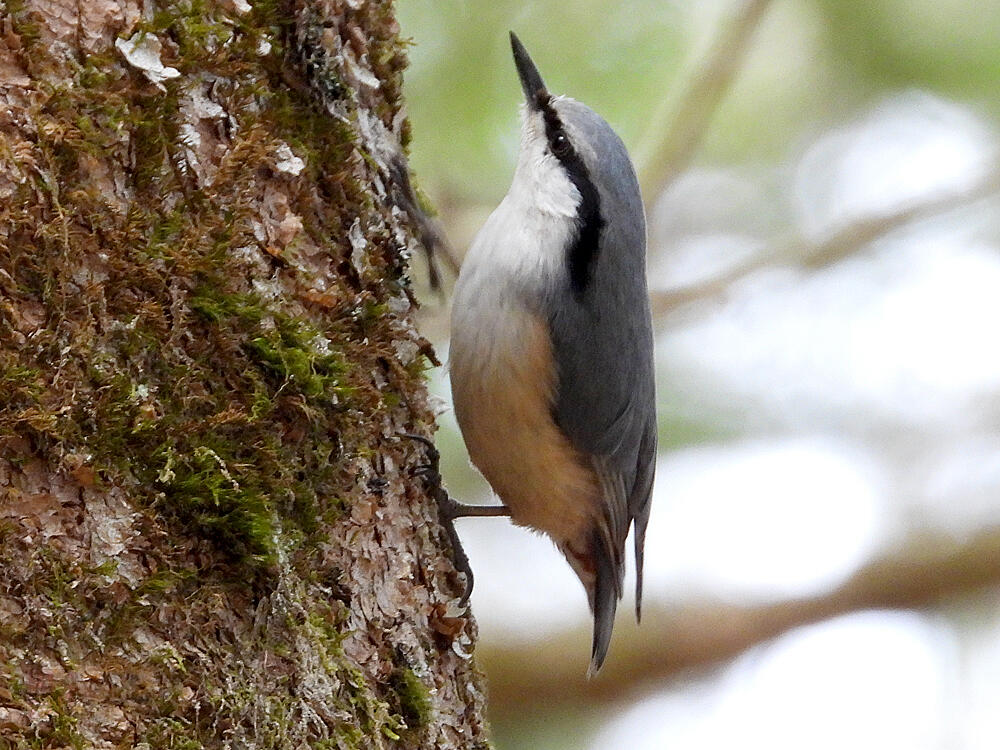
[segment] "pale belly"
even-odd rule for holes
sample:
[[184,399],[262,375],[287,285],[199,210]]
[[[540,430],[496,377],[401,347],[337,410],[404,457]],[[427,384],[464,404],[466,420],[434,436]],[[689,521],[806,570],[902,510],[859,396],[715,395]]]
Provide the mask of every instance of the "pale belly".
[[510,510],[513,521],[546,532],[557,544],[578,546],[593,526],[599,510],[598,484],[587,460],[574,449],[551,418],[555,372],[547,329],[544,322],[523,308],[497,307],[488,321],[455,315],[450,356],[450,374],[456,416],[472,461]]

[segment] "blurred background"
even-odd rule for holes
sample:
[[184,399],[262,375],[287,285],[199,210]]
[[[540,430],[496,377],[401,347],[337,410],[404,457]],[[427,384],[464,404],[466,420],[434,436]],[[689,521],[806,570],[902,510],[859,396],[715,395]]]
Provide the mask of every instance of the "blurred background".
[[[518,145],[520,92],[506,33],[516,29],[552,90],[582,100],[604,115],[627,143],[643,182],[649,227],[649,275],[656,327],[660,453],[648,542],[644,625],[635,628],[629,580],[605,671],[587,683],[590,625],[583,589],[549,541],[497,519],[466,519],[458,525],[478,577],[472,604],[482,632],[477,656],[489,679],[497,750],[787,748],[917,749],[1000,748],[1000,192],[1000,3],[959,0],[811,0],[663,2],[408,0],[397,5],[404,36],[413,38],[406,90],[413,130],[412,165],[460,255],[509,186]],[[446,373],[439,369],[432,384],[442,409],[439,439],[448,489],[466,502],[489,502],[489,489],[471,468],[451,413]],[[447,301],[425,290],[421,327],[447,358]]]

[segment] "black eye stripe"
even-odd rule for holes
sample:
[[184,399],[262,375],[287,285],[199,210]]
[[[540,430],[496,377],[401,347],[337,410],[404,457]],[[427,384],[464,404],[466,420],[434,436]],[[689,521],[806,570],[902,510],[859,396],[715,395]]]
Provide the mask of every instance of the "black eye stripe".
[[598,255],[600,235],[605,223],[600,210],[600,197],[585,165],[569,139],[553,106],[551,95],[540,93],[535,101],[543,116],[549,149],[562,165],[581,197],[577,211],[578,233],[566,252],[571,288],[577,299],[581,299],[591,280],[591,274]]
[[554,152],[559,148],[568,154],[572,147],[552,104],[552,96],[547,94],[541,94],[536,98],[536,103],[543,114],[546,136],[550,150]]

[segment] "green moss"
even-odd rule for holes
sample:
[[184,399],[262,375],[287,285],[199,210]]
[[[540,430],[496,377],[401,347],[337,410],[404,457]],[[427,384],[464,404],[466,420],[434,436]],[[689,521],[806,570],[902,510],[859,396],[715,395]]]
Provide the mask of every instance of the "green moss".
[[305,337],[309,335],[297,325],[283,325],[280,330],[251,339],[248,345],[251,352],[262,365],[281,379],[281,387],[289,387],[310,399],[339,398],[350,396],[350,389],[343,385],[342,378],[347,366],[342,357],[335,353],[322,350],[327,344],[317,333],[311,342]]
[[315,747],[326,749],[327,748],[340,748],[344,747],[360,749],[366,747],[365,743],[369,741],[367,736],[359,728],[346,725],[337,728],[335,736],[330,741],[325,744],[319,744]]
[[266,312],[258,296],[250,294],[225,294],[209,284],[201,284],[192,294],[189,299],[189,305],[196,312],[212,323],[221,323],[233,318],[252,323],[260,323]]
[[53,550],[46,548],[39,551],[38,555],[44,569],[44,573],[36,577],[38,584],[38,591],[47,599],[49,604],[58,609],[65,605],[70,604],[79,598],[79,593],[75,591],[78,571],[68,569],[61,558]]
[[73,716],[64,703],[61,693],[56,692],[48,694],[46,702],[48,710],[47,720],[37,731],[32,746],[40,748],[61,747],[71,747],[75,750],[82,750],[90,745],[84,736],[77,731],[77,718]]
[[[275,507],[266,496],[258,478],[251,472],[240,472],[237,467],[241,457],[232,444],[212,439],[223,455],[204,443],[194,446],[190,453],[181,456],[170,445],[151,456],[153,470],[158,469],[157,482],[163,489],[157,504],[165,516],[174,516],[203,536],[212,540],[222,549],[229,549],[245,562],[272,563],[279,529]],[[215,435],[203,435],[206,440]]]
[[44,389],[41,371],[37,368],[24,365],[17,361],[10,353],[0,351],[0,410],[15,410],[22,409],[29,405],[37,403]]
[[12,30],[19,38],[22,45],[28,50],[35,45],[41,36],[41,29],[36,17],[29,9],[26,13],[26,3],[22,0],[5,0],[5,13],[11,20]]
[[411,668],[400,668],[393,672],[390,683],[398,702],[398,710],[408,728],[419,728],[429,725],[433,720],[433,704],[431,700],[429,689]]
[[145,728],[143,740],[152,748],[161,748],[165,750],[201,750],[204,746],[200,741],[192,736],[193,730],[191,723],[174,717],[160,717]]

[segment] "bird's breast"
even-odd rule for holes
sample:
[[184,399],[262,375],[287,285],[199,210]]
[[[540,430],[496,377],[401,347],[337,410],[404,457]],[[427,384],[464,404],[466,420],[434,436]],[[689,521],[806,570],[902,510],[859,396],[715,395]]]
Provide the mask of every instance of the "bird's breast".
[[471,460],[511,512],[512,520],[547,533],[558,545],[579,544],[591,528],[599,507],[598,484],[588,458],[576,451],[554,421],[552,414],[556,384],[556,371],[547,323],[513,298],[507,304],[491,306],[489,319],[457,317],[453,327],[449,367],[455,411]]
[[580,545],[599,512],[599,488],[588,457],[579,454],[553,420],[558,370],[554,357],[547,311],[553,292],[566,282],[566,250],[576,226],[571,216],[551,213],[533,202],[531,191],[512,189],[481,230],[465,258],[453,299],[449,367],[456,416],[472,461],[511,512],[512,520],[547,533],[558,544]]

